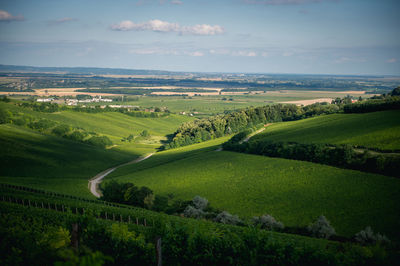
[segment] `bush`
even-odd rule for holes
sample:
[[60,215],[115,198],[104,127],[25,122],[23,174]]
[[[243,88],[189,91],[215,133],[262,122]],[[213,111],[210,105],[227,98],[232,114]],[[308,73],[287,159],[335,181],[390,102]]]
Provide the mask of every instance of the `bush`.
[[214,221],[225,224],[229,224],[234,225],[241,224],[242,222],[238,216],[237,215],[233,215],[226,211],[224,211],[217,215],[217,216]]
[[54,128],[53,127],[52,133],[58,136],[63,136],[70,132],[71,128],[67,125],[66,124],[62,124],[60,125],[59,125]]
[[386,244],[390,242],[390,240],[384,235],[379,234],[381,233],[374,233],[370,226],[368,226],[363,230],[362,230],[354,236],[354,239],[358,242],[365,245],[370,244],[375,245],[373,244],[379,243]]
[[112,145],[112,141],[106,136],[93,136],[87,140],[88,143],[92,145],[104,148],[107,146]]
[[325,216],[321,215],[317,220],[316,222],[308,226],[308,230],[311,234],[312,236],[320,238],[324,238],[328,239],[332,236],[336,234],[335,229],[331,226],[329,221],[327,220]]
[[206,214],[203,210],[199,209],[196,208],[190,205],[189,205],[185,208],[184,212],[184,216],[190,218],[200,219],[204,217]]
[[208,205],[208,200],[199,196],[195,196],[192,201],[194,205],[195,208],[202,210],[206,209]]
[[260,226],[260,228],[270,230],[282,230],[284,227],[283,223],[281,222],[276,221],[276,219],[270,215],[266,214],[259,217],[253,217],[253,223]]

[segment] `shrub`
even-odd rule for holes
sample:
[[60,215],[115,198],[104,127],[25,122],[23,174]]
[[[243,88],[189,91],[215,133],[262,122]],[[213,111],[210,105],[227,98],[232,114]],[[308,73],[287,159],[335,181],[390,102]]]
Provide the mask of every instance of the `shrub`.
[[104,148],[109,145],[112,145],[112,141],[106,136],[93,136],[87,140],[88,143],[92,145]]
[[189,205],[185,208],[184,212],[184,216],[190,218],[200,219],[204,217],[206,213],[203,210],[199,209],[196,208],[190,205]]
[[53,127],[52,133],[58,136],[63,136],[67,134],[71,129],[68,125],[64,124],[60,124],[62,125],[59,125],[54,128]]
[[284,227],[283,223],[281,222],[276,221],[276,219],[270,215],[266,214],[259,217],[253,217],[253,223],[256,225],[261,225],[259,226],[263,229],[272,230],[282,230]]
[[316,222],[308,226],[308,230],[311,234],[312,236],[320,238],[324,238],[328,239],[332,236],[336,234],[335,229],[331,226],[329,221],[327,220],[325,216],[321,215],[317,220]]
[[208,205],[208,200],[199,196],[195,196],[192,201],[195,208],[202,210],[204,210]]
[[233,215],[226,211],[224,211],[217,215],[217,216],[214,221],[225,224],[230,224],[235,225],[243,223],[237,215]]
[[368,226],[363,230],[362,230],[354,236],[354,239],[358,242],[365,245],[368,244],[373,244],[380,243],[385,244],[390,242],[390,240],[384,235],[379,234],[381,233],[374,233],[370,226]]

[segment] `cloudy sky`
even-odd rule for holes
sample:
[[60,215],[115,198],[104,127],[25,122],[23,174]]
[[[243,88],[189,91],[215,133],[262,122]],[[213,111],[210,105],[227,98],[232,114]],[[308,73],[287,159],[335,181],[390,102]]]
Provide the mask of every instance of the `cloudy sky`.
[[122,0],[115,1],[104,0],[0,0],[0,64],[44,66],[76,66],[171,70],[178,71],[223,72],[291,73],[340,74],[383,74],[400,75],[400,1],[396,0]]

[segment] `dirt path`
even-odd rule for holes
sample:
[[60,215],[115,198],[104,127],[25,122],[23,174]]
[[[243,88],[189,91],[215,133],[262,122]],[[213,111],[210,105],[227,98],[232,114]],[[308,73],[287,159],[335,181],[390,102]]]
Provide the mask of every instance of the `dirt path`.
[[141,162],[142,161],[150,157],[155,153],[152,153],[143,157],[140,157],[130,162],[122,164],[118,166],[111,168],[108,169],[96,175],[96,176],[89,180],[88,186],[90,191],[95,197],[99,198],[101,195],[98,189],[99,184],[101,183],[104,178],[118,168],[128,165]]
[[238,143],[241,144],[244,142],[247,142],[254,136],[264,131],[268,126],[272,125],[272,123],[267,123],[269,124],[265,124],[263,128],[260,129],[255,132],[254,132],[248,136],[243,140],[240,142]]

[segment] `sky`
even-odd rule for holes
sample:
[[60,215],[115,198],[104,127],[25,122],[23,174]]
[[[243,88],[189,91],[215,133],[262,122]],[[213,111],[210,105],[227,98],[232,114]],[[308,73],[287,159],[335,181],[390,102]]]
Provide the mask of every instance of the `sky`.
[[400,75],[400,1],[396,0],[114,0],[0,0],[0,64],[65,67],[97,67],[165,70],[191,72],[279,73],[373,75]]

